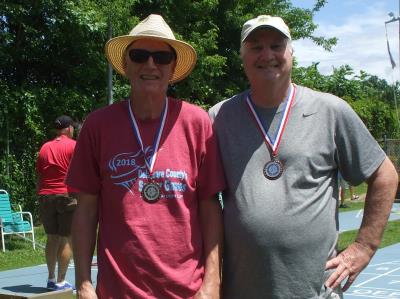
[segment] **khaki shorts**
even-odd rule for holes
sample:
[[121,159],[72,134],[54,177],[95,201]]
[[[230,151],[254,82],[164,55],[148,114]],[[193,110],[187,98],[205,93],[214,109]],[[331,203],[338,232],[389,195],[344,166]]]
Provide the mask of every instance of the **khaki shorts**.
[[53,234],[63,236],[70,236],[71,232],[71,228],[73,213],[75,209],[77,204],[77,200],[73,195],[63,194],[51,194],[47,195],[39,195],[39,209],[40,217],[44,227],[46,234]]

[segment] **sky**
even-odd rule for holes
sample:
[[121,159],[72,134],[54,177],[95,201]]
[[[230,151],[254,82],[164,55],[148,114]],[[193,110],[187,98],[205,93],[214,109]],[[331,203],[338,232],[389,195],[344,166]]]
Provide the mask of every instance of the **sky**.
[[[393,19],[387,14],[393,11],[395,19],[399,17],[399,0],[328,0],[327,4],[318,12],[314,16],[314,22],[319,26],[313,35],[329,38],[338,37],[337,45],[333,47],[332,52],[328,52],[321,47],[316,45],[309,39],[305,39],[293,41],[295,55],[300,66],[308,66],[315,62],[320,62],[318,69],[320,73],[327,75],[332,74],[332,69],[346,64],[350,65],[356,74],[361,70],[386,80],[390,85],[395,81],[400,81],[399,54],[399,20],[386,24],[391,52],[397,66],[392,70],[387,48],[385,28],[385,22]],[[312,8],[316,0],[292,0],[293,6],[304,8]]]

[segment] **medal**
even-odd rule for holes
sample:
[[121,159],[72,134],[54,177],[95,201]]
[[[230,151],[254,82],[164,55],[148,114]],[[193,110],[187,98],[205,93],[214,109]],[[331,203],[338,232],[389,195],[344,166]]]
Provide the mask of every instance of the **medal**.
[[145,201],[149,203],[153,203],[157,202],[160,198],[161,194],[161,189],[158,184],[154,183],[155,182],[151,182],[145,184],[142,190],[142,197]]
[[287,97],[286,102],[279,125],[274,138],[272,138],[268,135],[267,130],[262,123],[254,107],[250,94],[247,96],[246,101],[250,111],[252,115],[255,120],[258,127],[263,136],[264,140],[271,155],[272,155],[271,160],[266,163],[263,168],[263,174],[267,179],[274,180],[278,179],[282,174],[284,170],[283,164],[277,157],[279,147],[288,119],[291,107],[294,101],[295,96],[296,92],[296,87],[294,84],[290,84]]
[[[158,151],[160,141],[164,127],[166,122],[166,118],[168,111],[168,97],[165,100],[165,105],[162,113],[160,125],[159,127],[152,146],[153,152],[149,160],[147,159],[143,143],[139,129],[135,117],[132,112],[130,100],[128,101],[129,113],[134,135],[140,147],[143,157],[145,163],[148,170],[149,176],[151,178],[153,171]],[[161,197],[161,187],[156,183],[151,181],[144,184],[141,194],[143,200],[149,203],[154,203],[158,201]]]
[[275,158],[272,159],[272,160],[266,163],[263,169],[263,173],[266,178],[271,180],[275,180],[279,178],[282,175],[283,171],[283,163]]

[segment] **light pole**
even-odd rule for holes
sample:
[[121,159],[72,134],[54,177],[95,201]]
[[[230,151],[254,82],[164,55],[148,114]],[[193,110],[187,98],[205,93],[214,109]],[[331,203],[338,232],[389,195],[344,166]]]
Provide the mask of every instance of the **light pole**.
[[[391,19],[387,21],[385,21],[385,26],[390,23],[394,22],[399,21],[399,67],[400,65],[400,17],[395,17],[394,13],[392,12],[391,12],[388,14]],[[399,10],[400,8],[400,0],[399,1]],[[399,16],[400,14],[400,9],[399,11]]]
[[[398,21],[399,22],[398,26],[399,44],[399,60],[398,64],[399,70],[399,76],[400,74],[400,0],[399,1],[399,16],[397,17],[394,16],[396,15],[392,12],[391,12],[388,14],[391,19],[387,21],[385,21],[385,28],[387,24]],[[394,81],[393,84],[393,93],[395,105],[397,120],[400,128],[400,122],[399,115],[397,107],[396,85]],[[390,56],[389,43],[388,45],[389,54]],[[396,65],[392,64],[392,68],[394,68],[394,66]],[[391,59],[392,61],[392,57],[390,57]],[[387,30],[386,33],[387,35]]]
[[[111,105],[113,102],[113,90],[112,78],[113,72],[112,67],[110,63],[108,63],[107,66],[107,99],[108,105]],[[108,39],[111,39],[112,37],[112,28],[111,17],[109,14],[108,19]]]

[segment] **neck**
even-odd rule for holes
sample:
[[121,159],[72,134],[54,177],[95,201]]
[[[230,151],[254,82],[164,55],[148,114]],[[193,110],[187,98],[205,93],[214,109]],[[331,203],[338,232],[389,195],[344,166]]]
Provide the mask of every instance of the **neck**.
[[260,107],[267,108],[271,108],[279,106],[283,102],[284,102],[287,96],[291,82],[290,81],[283,84],[277,84],[275,83],[262,86],[251,86],[251,94],[252,100],[254,104]]
[[57,130],[57,132],[56,137],[58,138],[62,136],[70,137],[70,132],[68,128],[64,128],[66,129]]
[[165,95],[157,97],[151,96],[137,96],[132,93],[130,97],[131,107],[135,117],[141,120],[155,119],[160,117],[164,107],[165,103]]

